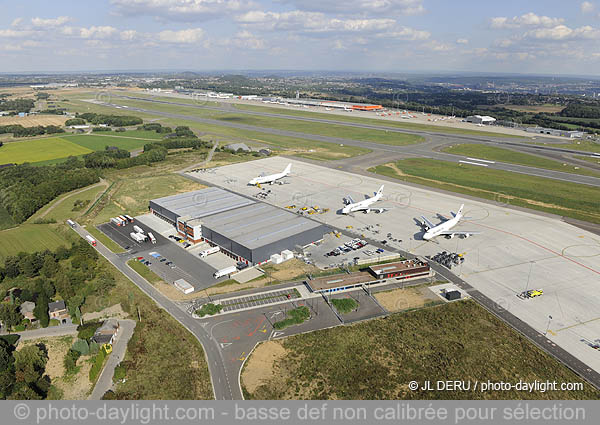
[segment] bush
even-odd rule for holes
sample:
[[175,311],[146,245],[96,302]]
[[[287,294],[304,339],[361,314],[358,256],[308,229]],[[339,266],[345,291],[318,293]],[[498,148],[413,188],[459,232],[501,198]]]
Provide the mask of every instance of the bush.
[[99,353],[100,347],[95,341],[91,341],[89,344],[89,354],[91,355],[95,355]]
[[65,122],[65,126],[86,125],[86,121],[80,118],[73,118],[71,119],[70,119]]
[[77,361],[81,355],[81,353],[71,348],[72,349],[69,349],[65,356],[63,363],[66,370],[67,374],[72,374],[77,371],[76,370]]
[[206,304],[205,304],[199,309],[195,311],[195,314],[201,317],[205,316],[206,315],[211,315],[211,316],[220,312],[223,308],[220,304],[216,305],[212,303],[208,303]]
[[83,339],[77,339],[77,340],[73,345],[71,349],[76,351],[80,353],[82,355],[88,355],[90,351],[89,345],[87,341]]
[[126,367],[121,364],[120,364],[115,367],[113,377],[113,382],[115,383],[125,378],[127,372]]
[[109,127],[93,127],[92,130],[92,132],[102,132],[111,131],[113,130]]
[[96,331],[101,325],[101,323],[97,321],[93,321],[93,322],[84,323],[83,325],[79,325],[77,328],[78,332],[78,338],[84,340],[88,340],[92,338]]
[[89,372],[89,378],[91,382],[95,382],[98,376],[102,370],[106,356],[106,353],[104,349],[101,349],[95,357],[94,362]]
[[307,320],[310,316],[310,311],[307,306],[303,306],[292,310],[287,313],[287,318],[281,321],[276,322],[273,324],[273,328],[279,330],[286,328],[293,325],[300,324]]
[[343,314],[348,313],[357,309],[359,304],[352,298],[344,298],[342,299],[332,299],[331,302],[338,311]]

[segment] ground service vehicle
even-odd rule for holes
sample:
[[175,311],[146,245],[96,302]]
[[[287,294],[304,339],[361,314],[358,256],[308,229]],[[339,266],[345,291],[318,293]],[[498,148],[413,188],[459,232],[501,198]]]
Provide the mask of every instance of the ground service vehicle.
[[209,255],[216,253],[220,251],[220,247],[219,246],[216,246],[209,248],[200,252],[199,255],[202,258],[204,258],[208,256]]
[[97,244],[96,240],[92,237],[90,235],[86,235],[86,240],[88,240],[88,241],[92,246],[96,246]]
[[220,270],[218,270],[213,274],[214,278],[218,279],[218,278],[229,275],[237,271],[237,267],[235,266],[231,266]]

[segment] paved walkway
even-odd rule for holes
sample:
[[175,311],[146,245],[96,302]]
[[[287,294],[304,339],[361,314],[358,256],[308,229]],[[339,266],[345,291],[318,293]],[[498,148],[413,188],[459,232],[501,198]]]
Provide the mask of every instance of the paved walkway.
[[133,334],[136,325],[136,321],[127,319],[119,320],[120,327],[116,341],[113,345],[113,350],[110,354],[104,368],[103,369],[89,398],[91,400],[100,400],[107,391],[112,388],[113,383],[112,380],[115,368],[123,359],[125,355],[128,343]]

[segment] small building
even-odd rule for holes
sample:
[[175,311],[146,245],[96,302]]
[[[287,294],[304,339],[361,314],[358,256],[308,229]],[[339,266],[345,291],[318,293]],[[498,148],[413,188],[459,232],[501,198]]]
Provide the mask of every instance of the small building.
[[57,320],[61,323],[66,323],[70,316],[66,307],[65,301],[62,300],[58,301],[48,303],[49,316],[51,320],[53,319]]
[[586,133],[582,131],[571,131],[555,129],[549,128],[539,127],[530,127],[526,128],[526,131],[532,133],[543,134],[561,137],[565,137],[573,139],[576,138],[583,138]]
[[183,279],[179,279],[174,282],[174,286],[180,291],[185,294],[188,294],[194,292],[194,288],[190,283]]
[[472,115],[473,116],[468,116],[466,119],[467,122],[477,124],[490,125],[495,123],[496,119],[490,116]]
[[430,269],[428,262],[419,258],[410,260],[405,260],[394,263],[375,265],[369,267],[369,272],[375,277],[379,279],[397,278],[421,276],[428,276]]
[[113,344],[115,340],[119,330],[120,326],[116,319],[107,319],[97,330],[91,340],[95,342],[100,345],[109,344]]
[[90,127],[90,125],[72,125],[67,128],[78,130],[82,130],[89,129]]
[[244,152],[251,152],[251,150],[246,144],[242,143],[234,143],[224,146],[225,149],[230,150],[236,152],[240,151],[240,150]]
[[35,308],[35,303],[30,301],[24,301],[20,306],[20,311],[23,316],[31,322],[32,322],[36,320],[33,312]]
[[461,298],[461,294],[459,291],[455,290],[450,290],[452,291],[446,291],[444,295],[445,295],[445,297],[448,301],[452,301],[457,300]]

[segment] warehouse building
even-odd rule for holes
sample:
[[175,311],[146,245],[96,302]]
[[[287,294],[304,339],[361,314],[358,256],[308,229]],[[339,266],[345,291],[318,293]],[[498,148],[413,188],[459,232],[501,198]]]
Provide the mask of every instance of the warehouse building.
[[571,138],[583,138],[586,133],[581,131],[571,131],[555,129],[539,127],[528,127],[525,131],[532,133],[545,134],[555,136]]
[[468,116],[466,119],[467,122],[476,124],[489,125],[496,123],[496,119],[490,116],[472,115],[473,116]]
[[248,264],[258,264],[268,261],[273,254],[306,246],[323,238],[324,234],[329,232],[327,226],[305,218],[286,210],[282,210],[267,204],[255,201],[219,188],[209,188],[201,190],[172,196],[150,201],[149,209],[152,213],[173,225],[181,236],[194,243],[204,241],[220,247],[222,252],[239,261],[243,261]]
[[206,217],[202,221],[202,237],[208,242],[221,247],[222,251],[236,259],[252,264],[259,264],[269,260],[272,255],[283,251],[305,246],[322,239],[328,228],[324,225],[297,215],[291,212],[279,209],[265,203],[255,203],[253,204]]

